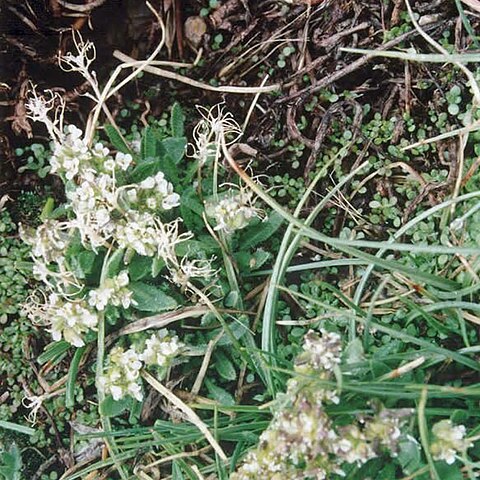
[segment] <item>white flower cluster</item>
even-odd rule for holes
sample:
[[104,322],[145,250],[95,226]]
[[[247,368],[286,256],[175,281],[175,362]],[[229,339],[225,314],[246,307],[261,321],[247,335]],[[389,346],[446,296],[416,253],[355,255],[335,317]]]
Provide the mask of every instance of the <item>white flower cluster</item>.
[[120,347],[115,347],[110,351],[109,358],[109,365],[103,376],[99,380],[100,384],[99,387],[107,394],[111,394],[114,400],[118,401],[128,394],[139,401],[143,399],[142,389],[139,383],[140,373],[143,363],[139,360],[138,355],[132,347],[126,351]]
[[91,158],[90,148],[82,138],[82,131],[73,125],[67,126],[67,133],[63,135],[62,142],[56,143],[53,154],[50,160],[51,172],[64,176],[67,180],[71,180],[79,174],[88,168]]
[[[85,249],[102,254],[101,248],[113,252],[123,249],[123,262],[127,263],[136,255],[160,258],[165,262],[169,280],[175,271],[182,275],[182,285],[192,277],[210,274],[211,270],[205,265],[177,257],[176,247],[193,236],[191,232],[181,232],[181,218],[166,222],[160,215],[180,205],[180,197],[162,172],[155,172],[150,176],[132,181],[134,160],[130,153],[113,153],[101,142],[92,145],[99,111],[98,105],[87,123],[85,135],[77,126],[63,124],[65,103],[59,95],[49,91],[46,98],[38,94],[33,85],[30,98],[26,103],[27,114],[32,120],[44,123],[53,141],[53,153],[50,159],[51,172],[60,176],[65,184],[66,201],[65,208],[66,212],[62,221],[48,219],[33,232],[23,232],[25,240],[31,245],[35,276],[44,283],[43,304],[33,300],[24,307],[31,319],[50,327],[55,340],[64,339],[76,346],[83,346],[88,331],[96,329],[99,316],[109,305],[126,309],[134,305],[127,272],[123,271],[115,277],[106,279],[94,290],[82,280],[88,274],[79,258],[74,256],[78,249],[78,237]],[[100,96],[95,74],[90,68],[95,58],[95,47],[89,42],[84,42],[80,36],[74,36],[76,53],[63,55],[60,60],[63,69],[81,73],[92,85],[97,101]],[[162,341],[160,347],[152,337],[147,344],[146,352],[166,362],[169,355],[168,348],[174,349],[175,342]]]
[[242,133],[242,129],[235,121],[230,113],[225,113],[221,105],[217,105],[209,109],[199,106],[197,108],[202,118],[197,124],[193,130],[194,148],[194,156],[199,162],[201,166],[219,155],[221,137],[226,137],[227,144],[235,142]]
[[100,387],[106,394],[110,394],[114,400],[118,401],[126,396],[130,396],[140,401],[144,398],[140,381],[140,372],[144,365],[163,367],[167,367],[175,356],[182,352],[183,345],[175,335],[171,335],[166,329],[162,329],[157,334],[153,334],[146,340],[144,349],[141,353],[132,347],[125,351],[122,347],[116,347],[111,350],[108,359],[108,365],[102,377],[100,377]]
[[216,272],[212,267],[213,258],[209,260],[203,259],[190,260],[185,257],[181,261],[175,268],[171,268],[171,281],[182,288],[187,288],[189,283],[192,278],[201,278],[208,279],[214,276]]
[[115,306],[121,306],[125,309],[129,308],[132,303],[134,303],[132,299],[132,292],[127,287],[129,283],[128,271],[122,271],[120,274],[112,278],[106,279],[101,286],[97,289],[90,291],[88,301],[89,305],[102,312],[109,303]]
[[[261,435],[258,448],[248,453],[240,469],[231,476],[231,480],[277,480],[284,479],[305,480],[313,478],[323,480],[345,475],[345,464],[354,464],[359,466],[378,456],[385,450],[394,455],[401,435],[400,428],[404,417],[412,412],[394,412],[384,409],[372,418],[362,418],[348,425],[336,428],[324,407],[325,403],[338,400],[335,394],[327,395],[311,378],[302,375],[289,381],[287,394],[288,404],[277,411],[267,430]],[[310,330],[305,337],[304,352],[297,363],[295,371],[303,373],[313,373],[323,379],[331,379],[333,367],[340,362],[341,344],[339,335],[321,330],[320,335]]]
[[64,223],[59,222],[56,220],[47,220],[36,229],[25,230],[20,224],[20,234],[23,241],[32,247],[32,255],[39,260],[43,260],[46,264],[54,262],[57,263],[63,263],[64,259],[65,250],[70,240],[70,235],[65,231],[68,226]]
[[164,225],[155,213],[170,210],[180,204],[180,196],[173,191],[173,185],[166,180],[162,171],[138,183],[119,187],[117,183],[118,172],[127,171],[133,161],[132,155],[119,152],[112,158],[109,149],[98,143],[91,149],[82,138],[82,132],[74,126],[68,126],[68,132],[56,146],[54,154],[51,159],[52,171],[64,176],[68,180],[74,180],[67,188],[68,206],[76,216],[69,224],[79,232],[84,245],[94,250],[113,241],[121,248],[126,248],[144,256],[154,256],[168,244],[169,251],[173,250],[175,244],[192,236],[165,237],[162,233],[175,233],[179,220]]
[[89,331],[96,330],[98,322],[98,317],[96,312],[91,310],[85,301],[66,301],[56,294],[52,293],[48,297],[47,301],[42,304],[37,304],[32,298],[30,304],[26,305],[25,312],[32,322],[46,324],[50,325],[50,331],[54,340],[57,341],[64,340],[77,347],[85,346],[84,334]]
[[216,225],[214,229],[229,234],[246,227],[254,217],[262,218],[262,212],[253,205],[253,193],[241,190],[238,193],[233,195],[231,194],[215,203],[208,203],[206,206],[206,214],[215,219]]
[[341,341],[341,337],[339,334],[332,332],[328,332],[322,329],[320,335],[312,330],[308,331],[304,338],[303,348],[305,353],[301,358],[303,362],[307,362],[310,367],[316,370],[321,369],[328,371],[332,371],[334,367],[340,363],[340,357],[342,349]]
[[173,185],[165,179],[163,172],[159,172],[154,176],[148,177],[136,186],[132,187],[127,190],[127,196],[130,206],[144,205],[146,209],[152,212],[157,212],[163,210],[169,210],[180,205],[180,196],[173,191]]
[[466,429],[464,425],[458,425],[454,426],[451,420],[441,420],[432,426],[432,433],[435,439],[430,446],[430,448],[432,455],[435,460],[442,460],[449,464],[454,464],[457,454],[465,452],[469,448],[474,445],[465,439]]
[[183,346],[179,341],[177,336],[171,336],[166,329],[162,329],[156,334],[152,334],[151,337],[146,340],[144,351],[140,354],[139,358],[147,365],[167,366],[171,359],[177,355],[181,350]]

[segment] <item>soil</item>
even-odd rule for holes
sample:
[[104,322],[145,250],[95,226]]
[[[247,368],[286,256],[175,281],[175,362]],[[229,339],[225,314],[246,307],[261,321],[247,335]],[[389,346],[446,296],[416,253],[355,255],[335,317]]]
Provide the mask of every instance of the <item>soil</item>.
[[[260,168],[288,171],[288,165],[282,165],[282,150],[293,141],[306,144],[302,167],[306,178],[327,132],[329,117],[342,115],[356,108],[354,102],[345,102],[332,109],[318,103],[308,114],[304,107],[322,88],[340,92],[347,90],[362,95],[362,103],[373,102],[377,111],[391,110],[393,104],[401,111],[415,107],[416,99],[410,97],[403,62],[367,61],[364,57],[340,52],[341,47],[380,48],[388,31],[402,24],[403,0],[391,2],[371,1],[364,2],[319,0],[286,2],[279,0],[254,1],[242,0],[226,0],[209,9],[207,0],[163,0],[155,5],[166,26],[167,42],[158,59],[169,61],[193,62],[199,54],[200,60],[195,68],[182,71],[190,78],[209,84],[255,86],[266,80],[267,84],[280,83],[278,94],[261,96],[250,120],[243,142],[257,150]],[[73,3],[56,0],[18,2],[14,0],[0,0],[0,155],[1,161],[0,192],[13,194],[36,183],[35,175],[19,175],[16,169],[20,166],[14,152],[16,147],[47,141],[44,130],[26,118],[24,101],[30,84],[60,92],[66,98],[68,119],[79,126],[83,125],[93,103],[84,96],[86,85],[78,75],[64,72],[58,67],[57,54],[71,50],[73,31],[94,42],[97,52],[94,68],[102,84],[119,62],[112,55],[115,49],[137,59],[145,59],[158,43],[160,32],[158,21],[145,4],[136,0],[89,0]],[[199,104],[207,106],[223,101],[241,123],[252,101],[252,95],[220,94],[147,74],[124,88],[108,104],[116,116],[127,101],[139,103],[142,113],[158,115],[174,101],[179,101],[193,112],[189,118],[192,126],[198,117],[193,107]],[[454,3],[437,2],[416,2],[414,8],[426,21],[425,29],[435,38],[459,18]],[[422,49],[422,42],[415,33],[404,36],[404,44]],[[307,116],[307,127],[300,132],[296,123],[301,114]],[[272,149],[273,138],[285,141],[282,148]],[[402,39],[400,33],[389,43],[393,47]],[[458,41],[460,49],[466,41],[462,36]]]

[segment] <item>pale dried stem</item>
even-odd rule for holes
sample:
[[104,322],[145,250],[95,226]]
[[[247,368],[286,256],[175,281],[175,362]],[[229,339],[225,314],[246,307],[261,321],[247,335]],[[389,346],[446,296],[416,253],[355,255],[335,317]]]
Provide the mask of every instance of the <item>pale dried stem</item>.
[[190,392],[192,396],[197,396],[200,390],[210,362],[211,356],[215,347],[217,343],[224,334],[223,328],[220,333],[215,337],[209,341],[202,364],[194,384]]
[[[210,450],[212,446],[206,446],[206,447],[190,452],[183,452],[176,454],[171,455],[160,459],[147,465],[139,467],[144,471],[149,470],[159,465],[165,464],[181,458],[188,458],[198,456],[203,454]],[[134,471],[135,475],[138,473]]]
[[[276,84],[260,87],[221,86],[217,87],[203,83],[173,72],[149,65],[145,64],[143,70],[161,77],[171,79],[198,88],[205,90],[224,93],[245,94],[266,93],[276,91],[280,89],[280,85]],[[115,51],[113,55],[116,58],[124,62],[120,67],[124,68],[133,67],[138,63],[136,60],[121,52]]]
[[142,376],[151,386],[167,399],[176,407],[185,414],[188,420],[202,432],[208,442],[223,461],[227,461],[228,459],[226,455],[205,424],[191,408],[175,395],[174,395],[172,391],[167,388],[146,371],[142,371]]
[[[415,17],[409,1],[410,0],[404,0],[411,20],[415,28],[422,37],[439,52],[445,55],[449,55],[449,52],[444,48],[424,31],[418,23]],[[468,79],[474,95],[475,105],[478,106],[480,105],[480,92],[479,87],[473,74],[466,66],[459,62],[453,62],[465,75]]]
[[379,381],[393,379],[397,378],[411,371],[420,366],[425,362],[426,358],[422,356],[418,358],[396,369],[395,369],[379,378]]
[[86,138],[92,140],[102,106],[105,102],[121,88],[137,76],[140,72],[144,70],[151,61],[159,54],[165,43],[166,38],[165,27],[162,19],[149,2],[146,2],[148,7],[156,17],[160,26],[162,34],[160,42],[150,56],[129,75],[117,85],[114,87],[112,86],[120,73],[126,66],[122,65],[118,66],[113,73],[102,91],[98,101],[97,107],[94,109],[93,114],[90,118],[88,123],[87,136]]
[[[242,133],[244,134],[245,132],[251,116],[260,96],[261,92],[257,92],[254,97],[248,111],[243,124],[242,127]],[[260,87],[264,87],[270,75],[266,75],[264,79],[262,81],[260,85]]]

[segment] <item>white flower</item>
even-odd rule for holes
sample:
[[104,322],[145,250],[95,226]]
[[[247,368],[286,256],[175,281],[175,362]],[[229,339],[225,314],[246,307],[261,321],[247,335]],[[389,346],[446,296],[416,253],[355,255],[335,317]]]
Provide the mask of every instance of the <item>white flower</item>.
[[156,199],[154,198],[148,198],[146,202],[147,207],[151,210],[153,210],[157,209],[158,205]]
[[98,317],[96,313],[91,311],[84,301],[66,301],[62,299],[56,294],[53,293],[48,296],[48,300],[44,304],[32,305],[27,305],[26,310],[29,318],[34,322],[50,325],[50,330],[53,340],[57,341],[64,340],[77,347],[85,345],[83,335],[89,331],[96,330],[98,322]]
[[297,363],[299,365],[306,364],[315,369],[330,371],[337,365],[340,363],[340,357],[342,348],[340,335],[332,332],[328,332],[322,329],[320,336],[312,330],[308,331],[304,338],[304,343],[303,348],[305,353],[300,356]]
[[95,308],[100,311],[103,311],[107,305],[112,295],[113,291],[111,288],[101,287],[97,289],[89,292],[89,296],[88,301],[89,305]]
[[142,189],[150,189],[154,188],[155,184],[155,178],[150,176],[151,177],[148,177],[141,182],[140,181],[139,187]]
[[108,148],[103,145],[103,144],[99,142],[94,145],[93,152],[96,156],[101,157],[106,157],[108,156],[110,152]]
[[209,159],[213,158],[218,154],[221,136],[228,137],[228,144],[234,143],[242,133],[240,126],[235,121],[230,113],[224,113],[223,109],[221,105],[217,105],[209,109],[202,107],[196,107],[203,118],[195,127],[193,133],[195,154],[193,156],[199,161],[201,165],[205,164]]
[[45,92],[48,96],[48,98],[37,93],[35,85],[32,85],[25,106],[26,107],[27,117],[34,121],[44,123],[52,139],[57,142],[62,138],[63,112],[66,103],[60,95],[49,90]]
[[172,336],[166,329],[162,329],[157,334],[153,334],[150,338],[146,340],[144,351],[140,354],[139,358],[147,365],[167,366],[173,357],[179,353],[184,345],[179,341],[177,336]]
[[156,220],[152,215],[145,213],[140,213],[133,211],[127,215],[126,219],[119,222],[116,227],[114,236],[120,248],[130,249],[142,256],[147,256],[152,257],[156,255],[158,247],[158,238],[156,224]]
[[133,160],[133,159],[131,155],[127,153],[127,154],[121,152],[117,152],[115,157],[115,161],[117,165],[121,170],[126,171],[131,164]]
[[97,223],[100,227],[104,227],[110,220],[110,214],[107,208],[100,208],[95,212],[95,216]]
[[128,273],[125,269],[124,271],[120,272],[118,276],[116,278],[116,282],[119,288],[120,287],[125,287],[129,284],[129,280]]
[[22,240],[32,247],[31,255],[36,258],[41,259],[47,264],[54,262],[62,262],[71,237],[68,232],[69,228],[68,222],[60,222],[56,220],[46,220],[33,231],[25,229],[20,225],[19,229]]
[[177,259],[175,251],[176,246],[181,243],[188,240],[194,236],[191,232],[179,233],[179,224],[182,219],[178,219],[169,223],[163,223],[157,220],[157,255],[164,260],[167,265],[177,265]]
[[178,266],[171,267],[171,281],[181,287],[186,287],[191,278],[198,278],[209,279],[217,273],[212,267],[211,262],[215,259],[207,260],[206,259],[190,260],[184,256]]
[[365,463],[372,458],[376,457],[375,452],[362,431],[358,427],[357,425],[349,425],[339,429],[341,437],[339,441],[334,444],[335,453],[344,461],[351,464],[355,463],[359,465]]
[[159,172],[154,176],[146,177],[139,185],[139,190],[134,201],[138,204],[134,206],[140,209],[145,206],[150,210],[155,211],[161,207],[164,210],[169,210],[180,205],[180,196],[173,191],[173,185],[165,179],[163,172]]
[[76,71],[87,77],[90,77],[89,68],[91,64],[96,58],[96,52],[94,44],[89,41],[84,42],[80,33],[77,30],[72,36],[76,50],[76,54],[69,52],[59,58],[60,67],[65,71]]
[[126,194],[127,198],[129,202],[134,203],[135,203],[138,201],[137,190],[134,188],[132,188],[128,190],[127,189]]
[[105,169],[110,172],[113,172],[115,169],[116,165],[115,161],[111,158],[109,158],[105,160],[103,164]]
[[432,433],[435,438],[435,440],[430,447],[434,460],[442,460],[449,464],[454,464],[457,454],[463,452],[473,445],[464,438],[466,434],[466,429],[464,425],[460,425],[454,426],[450,420],[441,420],[432,426]]
[[176,245],[192,237],[191,232],[179,233],[178,229],[179,219],[169,223],[163,223],[157,218],[149,213],[141,213],[134,211],[128,213],[125,219],[117,223],[115,234],[115,238],[120,248],[124,248],[134,250],[139,255],[152,257],[157,256],[161,258],[168,264],[177,265],[175,250]]
[[106,279],[102,285],[98,289],[90,291],[88,301],[89,305],[102,312],[108,304],[116,306],[121,306],[126,309],[135,302],[132,299],[132,292],[127,287],[129,283],[128,271],[123,271],[115,277]]
[[71,180],[79,174],[90,165],[92,155],[86,141],[82,139],[82,131],[73,125],[66,126],[66,132],[59,141],[56,141],[54,151],[50,160],[51,170],[52,173],[57,173],[61,175],[65,175],[66,179]]
[[141,387],[139,383],[140,372],[142,364],[136,351],[132,348],[126,351],[120,347],[114,347],[111,351],[108,357],[108,365],[104,373],[100,378],[99,383],[99,387],[107,394],[112,395],[113,399],[117,401],[128,395],[139,401],[143,401],[143,395]]
[[170,194],[164,197],[162,201],[162,208],[165,210],[169,210],[176,207],[180,205],[180,196],[176,193],[170,193]]
[[70,223],[78,228],[83,244],[94,249],[105,244],[112,236],[115,226],[112,220],[112,213],[116,208],[116,198],[117,192],[114,177],[101,173],[88,180],[84,178],[78,186],[72,190],[66,192],[70,207],[77,217]]
[[232,195],[231,194],[216,203],[210,203],[206,205],[206,214],[214,218],[217,224],[214,229],[223,231],[227,234],[230,234],[237,230],[245,228],[249,223],[252,218],[256,217],[261,218],[263,212],[253,206],[252,193],[241,190],[238,194]]

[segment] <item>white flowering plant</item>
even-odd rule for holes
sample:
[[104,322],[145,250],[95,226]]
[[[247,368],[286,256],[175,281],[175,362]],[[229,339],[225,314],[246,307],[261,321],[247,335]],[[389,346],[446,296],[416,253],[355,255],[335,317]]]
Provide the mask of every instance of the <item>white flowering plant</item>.
[[[110,327],[119,328],[146,313],[155,314],[173,310],[191,301],[202,304],[223,299],[226,289],[215,263],[220,247],[208,234],[201,211],[205,209],[208,217],[209,203],[202,207],[199,199],[194,198],[192,183],[195,169],[191,167],[190,177],[181,178],[175,169],[184,159],[186,140],[183,134],[183,114],[178,105],[173,106],[170,123],[172,136],[167,137],[153,127],[146,127],[139,153],[118,136],[112,127],[106,130],[116,151],[112,152],[105,142],[95,139],[91,146],[81,130],[71,124],[63,128],[63,117],[59,114],[51,121],[47,115],[52,108],[52,100],[45,100],[34,90],[30,106],[31,118],[43,121],[54,135],[54,147],[51,159],[51,173],[60,176],[65,183],[66,203],[44,214],[43,224],[34,229],[22,227],[22,237],[32,248],[33,272],[40,286],[25,305],[24,311],[33,322],[48,328],[54,341],[82,348],[99,337],[99,323],[106,323],[103,334],[108,336]],[[141,400],[140,369],[152,365],[166,367],[170,356],[176,356],[181,350],[176,339],[170,347],[162,330],[160,338],[153,336],[145,340],[142,351],[132,347],[124,351],[119,345],[107,362],[107,373],[97,378],[98,387],[117,402],[126,396]],[[237,196],[246,204],[232,213],[216,211],[213,231],[222,229],[231,242],[234,231],[244,229],[258,214],[250,195],[241,191]],[[208,164],[209,160],[194,159],[193,166]],[[131,363],[131,372],[121,366],[121,362]],[[273,233],[273,229],[268,225],[263,235]],[[161,351],[171,347],[172,351],[162,356]]]
[[[177,103],[172,107],[168,124],[153,122],[144,128],[140,137],[131,138],[114,123],[98,128],[94,111],[84,130],[66,122],[65,107],[60,95],[49,92],[42,94],[33,85],[26,107],[30,119],[44,124],[51,138],[50,174],[61,178],[65,193],[47,201],[38,226],[20,225],[21,236],[31,249],[32,271],[37,286],[23,306],[23,312],[34,325],[51,337],[39,361],[58,361],[66,355],[71,359],[65,395],[65,406],[75,411],[80,392],[85,387],[98,407],[103,430],[110,431],[112,418],[124,418],[127,409],[132,421],[139,419],[151,398],[152,380],[170,382],[173,370],[190,379],[193,371],[204,368],[201,358],[212,341],[219,346],[208,355],[221,380],[213,384],[208,378],[203,387],[213,399],[232,398],[223,385],[235,381],[240,370],[246,366],[258,378],[265,377],[265,367],[258,354],[246,355],[254,342],[241,297],[237,276],[257,270],[272,257],[259,246],[275,234],[282,224],[280,216],[269,218],[243,183],[221,183],[227,172],[219,163],[220,139],[228,137],[230,142],[239,136],[240,130],[233,118],[217,106],[211,110],[200,109],[203,120],[195,129],[193,143],[187,147],[184,113]],[[92,85],[92,98],[101,103],[102,93],[92,70],[95,54],[94,48],[76,37],[78,52],[61,58],[63,68],[80,72]],[[51,395],[30,393],[24,404],[32,407],[31,418],[37,421],[42,405]],[[82,384],[76,381],[81,369],[88,364],[95,366],[95,381]],[[113,457],[117,448],[113,440],[106,443]],[[206,330],[193,335],[188,329],[196,326]],[[122,477],[126,466],[117,468]]]
[[[132,134],[108,111],[107,100],[119,89],[109,80],[102,91],[92,68],[96,60],[93,46],[74,37],[78,52],[61,57],[61,67],[81,73],[91,85],[94,108],[83,128],[68,123],[61,97],[51,91],[42,96],[34,87],[26,106],[30,120],[43,122],[51,138],[50,173],[61,179],[64,190],[45,204],[38,227],[21,226],[21,235],[31,250],[31,270],[37,286],[22,309],[40,333],[42,375],[67,364],[66,374],[43,392],[26,391],[25,403],[33,421],[42,421],[42,405],[54,398],[73,421],[86,403],[94,405],[99,414],[78,437],[91,441],[96,453],[65,474],[67,479],[87,478],[99,470],[115,479],[188,478],[247,480],[407,478],[452,480],[463,477],[476,478],[478,429],[474,430],[477,364],[477,331],[465,322],[477,324],[476,285],[446,278],[443,268],[475,279],[478,262],[469,263],[468,253],[479,254],[478,246],[451,248],[456,239],[445,234],[441,244],[402,244],[398,240],[420,221],[417,217],[387,240],[373,241],[365,238],[371,226],[362,227],[354,239],[346,229],[336,239],[323,232],[344,222],[342,215],[321,212],[340,202],[358,223],[361,211],[350,201],[364,185],[352,181],[366,165],[361,163],[332,186],[324,182],[329,168],[323,165],[292,212],[277,203],[250,170],[256,163],[250,146],[238,143],[244,132],[223,106],[185,111],[176,103],[160,120],[150,119]],[[441,271],[429,272],[414,262],[442,252]],[[342,142],[325,161],[348,158],[349,146]],[[147,63],[135,62],[118,68],[136,68],[121,84],[136,77]],[[456,199],[431,208],[439,211],[460,202]],[[344,276],[337,286],[332,284],[340,272]],[[249,158],[236,160],[238,150]]]

